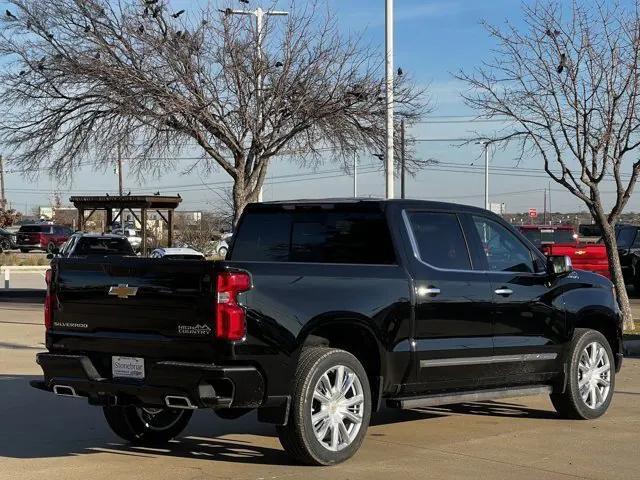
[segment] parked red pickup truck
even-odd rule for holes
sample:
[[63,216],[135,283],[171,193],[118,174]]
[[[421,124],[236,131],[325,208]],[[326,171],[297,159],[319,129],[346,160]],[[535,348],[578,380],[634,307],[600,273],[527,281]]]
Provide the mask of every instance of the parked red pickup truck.
[[519,229],[534,245],[546,255],[565,255],[570,257],[575,269],[591,271],[610,278],[609,264],[605,244],[591,244],[580,243],[574,228],[569,225],[520,225]]

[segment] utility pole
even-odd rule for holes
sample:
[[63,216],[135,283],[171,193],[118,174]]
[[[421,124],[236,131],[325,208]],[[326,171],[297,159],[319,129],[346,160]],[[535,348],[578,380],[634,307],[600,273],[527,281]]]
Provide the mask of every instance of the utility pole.
[[386,0],[385,21],[385,42],[386,82],[386,171],[385,191],[387,199],[394,199],[394,61],[393,57],[394,43],[393,45],[394,35],[393,0]]
[[357,150],[354,154],[353,176],[353,195],[355,199],[357,196],[357,171],[358,157]]
[[0,208],[4,209],[6,205],[5,187],[4,178],[4,165],[3,160],[4,160],[2,155],[0,155]]
[[405,200],[405,120],[403,117],[401,120],[401,152],[401,198]]
[[550,222],[548,223],[552,224],[553,222],[553,215],[551,205],[551,183],[549,180],[548,189],[548,206],[550,217]]
[[[227,15],[236,15],[255,16],[256,20],[257,38],[257,55],[260,66],[258,72],[256,89],[257,107],[257,118],[258,126],[262,124],[262,107],[261,102],[262,80],[262,60],[263,54],[262,47],[264,39],[264,16],[287,16],[290,12],[282,11],[263,10],[259,7],[255,10],[239,10],[228,8],[218,10]],[[261,186],[258,196],[258,202],[262,202],[263,196],[263,191]]]
[[547,190],[545,187],[544,192],[544,207],[543,220],[543,224],[546,225],[547,223]]
[[118,143],[117,148],[117,159],[118,163],[117,167],[119,179],[119,195],[123,197],[123,181],[122,162],[122,158],[121,147],[120,143]]

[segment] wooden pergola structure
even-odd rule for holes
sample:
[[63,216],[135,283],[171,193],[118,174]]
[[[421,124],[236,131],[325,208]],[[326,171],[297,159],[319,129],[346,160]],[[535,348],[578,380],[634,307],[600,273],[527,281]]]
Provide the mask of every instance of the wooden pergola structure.
[[[85,223],[97,211],[105,211],[107,228],[120,219],[122,224],[122,215],[125,210],[129,211],[140,224],[142,232],[142,253],[147,254],[147,236],[146,231],[148,210],[156,211],[167,226],[168,234],[168,246],[172,247],[174,211],[183,200],[178,196],[132,196],[73,196],[69,199],[74,205],[78,211],[78,230],[84,230]],[[135,214],[134,210],[138,210],[140,215]],[[114,218],[114,211],[118,212]],[[88,216],[84,215],[89,210]],[[162,212],[166,211],[166,217]]]

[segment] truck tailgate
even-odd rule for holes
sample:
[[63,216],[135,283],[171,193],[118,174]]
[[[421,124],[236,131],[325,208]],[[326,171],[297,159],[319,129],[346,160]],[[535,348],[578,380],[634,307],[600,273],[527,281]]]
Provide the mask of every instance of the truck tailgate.
[[[213,310],[214,287],[212,283],[216,266],[215,262],[192,260],[166,260],[129,257],[121,258],[102,257],[98,259],[86,258],[79,259],[69,258],[56,260],[53,264],[53,294],[56,299],[49,339],[65,349],[90,350],[94,346],[100,350],[107,349],[121,353],[135,354],[137,350],[147,350],[146,346],[157,348],[159,343],[166,344],[167,351],[176,348],[188,353],[191,348],[189,339],[206,343],[209,350],[213,339]],[[104,337],[113,337],[119,341],[105,342]],[[179,337],[181,342],[170,342],[174,338]],[[192,357],[187,353],[178,357]],[[104,340],[97,342],[98,337]]]
[[570,257],[574,268],[581,270],[591,271],[610,278],[609,264],[607,255],[606,248],[603,244],[551,244],[543,246],[543,251],[548,255],[565,255]]

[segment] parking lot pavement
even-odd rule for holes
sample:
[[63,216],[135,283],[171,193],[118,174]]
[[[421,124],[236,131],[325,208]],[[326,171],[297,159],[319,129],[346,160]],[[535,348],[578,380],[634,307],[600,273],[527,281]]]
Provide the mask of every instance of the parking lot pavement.
[[29,380],[39,378],[40,370],[34,362],[35,353],[43,350],[42,306],[2,303],[0,310],[0,479],[154,479],[274,479],[278,478],[337,479],[472,479],[639,479],[638,446],[640,442],[640,360],[627,359],[617,380],[616,393],[611,409],[604,418],[589,422],[558,420],[547,398],[532,397],[411,411],[385,410],[375,416],[362,449],[351,461],[335,467],[321,468],[292,465],[280,446],[273,426],[258,423],[253,413],[235,421],[220,420],[211,411],[197,411],[185,434],[167,448],[135,448],[121,441],[107,429],[99,408],[91,407],[83,400],[57,398],[29,387]]

